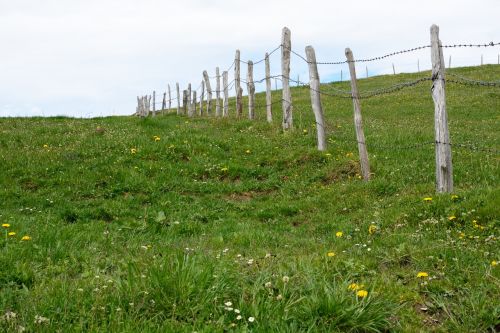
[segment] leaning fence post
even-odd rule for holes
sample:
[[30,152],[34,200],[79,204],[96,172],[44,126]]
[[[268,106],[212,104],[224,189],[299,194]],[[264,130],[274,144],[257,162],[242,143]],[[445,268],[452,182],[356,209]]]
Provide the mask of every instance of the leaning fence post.
[[237,117],[241,117],[242,115],[242,94],[241,97],[239,92],[241,87],[240,84],[240,50],[236,50],[235,59],[235,82],[236,102],[236,109]]
[[153,91],[152,99],[153,103],[152,108],[152,116],[155,117],[156,115],[156,93],[157,92]]
[[227,117],[228,115],[229,110],[228,99],[228,73],[227,71],[223,71],[222,75],[223,79],[223,92],[224,96],[223,103],[223,117]]
[[267,121],[271,123],[272,121],[272,99],[271,90],[272,90],[270,74],[270,66],[269,55],[267,52],[265,55],[265,64],[266,86],[266,111]]
[[317,133],[318,147],[318,151],[326,151],[326,143],[325,128],[324,117],[321,103],[320,92],[320,80],[317,68],[315,52],[312,46],[307,46],[305,50],[309,67],[310,85],[310,92],[312,108],[315,116]]
[[220,117],[221,115],[220,95],[220,74],[219,67],[216,67],[216,112],[215,110],[216,117]]
[[247,79],[248,101],[248,108],[249,113],[248,116],[251,120],[255,119],[255,85],[253,81],[253,62],[249,60],[247,63],[248,64]]
[[171,89],[169,83],[168,85],[168,105],[167,114],[170,111],[171,107],[171,100],[172,102],[171,95]]
[[289,83],[290,66],[291,44],[291,34],[290,30],[285,26],[282,31],[282,41],[281,45],[282,65],[281,63],[282,71],[282,96],[283,124],[282,122],[283,129],[291,129],[293,125],[292,105],[290,88]]
[[351,90],[352,98],[354,109],[354,118],[356,134],[357,139],[360,158],[361,170],[363,178],[367,182],[370,178],[370,168],[364,133],[363,129],[361,112],[360,97],[357,85],[355,66],[354,60],[352,52],[349,48],[346,48],[345,52],[349,68],[351,80]]
[[180,96],[180,92],[179,83],[176,83],[176,87],[177,101],[177,115],[180,115],[181,111],[180,104],[181,103]]
[[439,27],[436,25],[432,25],[430,30],[431,34],[431,49],[432,71],[432,78],[433,82],[432,89],[432,95],[435,107],[435,138],[436,182],[436,189],[438,193],[447,192],[449,193],[453,191],[453,176],[452,161],[451,144],[449,138],[446,104],[445,87],[445,72],[444,59],[439,36]]
[[201,82],[201,92],[199,104],[200,112],[199,111],[200,116],[203,116],[203,103],[204,99],[205,83],[203,79]]
[[203,78],[204,78],[207,91],[207,106],[206,111],[207,109],[207,115],[210,115],[211,111],[212,95],[212,91],[209,77],[207,72],[206,69],[203,73]]

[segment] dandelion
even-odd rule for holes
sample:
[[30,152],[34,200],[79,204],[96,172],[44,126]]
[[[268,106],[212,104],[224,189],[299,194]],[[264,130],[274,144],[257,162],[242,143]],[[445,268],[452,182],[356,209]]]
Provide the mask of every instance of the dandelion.
[[348,287],[348,289],[354,291],[360,289],[360,286],[359,285],[355,283],[351,283]]
[[350,152],[346,154],[346,157],[353,157],[354,154],[351,152]]
[[342,231],[338,231],[337,233],[336,231],[336,237],[340,238],[341,237],[343,236],[343,232]]
[[308,132],[307,128],[306,130],[305,128],[303,131],[304,134],[307,134]]
[[228,171],[228,167],[222,167],[220,170],[224,172],[227,172]]
[[131,154],[136,154],[137,153],[137,149],[135,148],[131,148],[130,150]]
[[371,224],[368,229],[368,231],[370,235],[374,234],[377,230],[377,226],[373,224]]
[[16,232],[10,232],[9,231],[8,236],[12,237],[16,235]]
[[242,318],[241,314],[240,316],[239,314],[236,318],[236,320],[241,320]]
[[424,278],[428,277],[428,273],[426,272],[418,272],[417,277],[418,278]]
[[283,276],[282,280],[284,284],[285,283],[288,283],[290,278],[287,276]]
[[455,217],[457,216],[452,215],[448,217],[448,220],[451,221],[458,219]]
[[326,157],[330,157],[333,155],[330,153],[326,153],[325,155]]
[[48,144],[44,144],[43,147],[43,148],[47,149],[49,147]]
[[334,257],[336,255],[335,252],[328,252],[327,255],[329,257]]
[[5,224],[2,224],[2,227],[7,229],[7,227],[8,229],[11,225],[7,223],[3,223]]
[[459,196],[457,195],[451,195],[451,199],[454,200],[460,199],[459,198]]
[[32,238],[29,236],[26,235],[22,237],[21,240],[22,241],[30,241]]
[[431,197],[425,197],[424,196],[423,201],[428,202],[432,202],[433,198]]
[[245,152],[246,154],[250,154],[252,152],[250,150],[246,150]]
[[491,262],[491,266],[493,267],[498,265],[498,262],[494,260],[492,261]]
[[255,321],[255,318],[253,317],[249,317],[248,320],[251,324],[252,323]]
[[356,295],[359,297],[363,298],[368,296],[368,292],[365,290],[361,290],[357,291]]

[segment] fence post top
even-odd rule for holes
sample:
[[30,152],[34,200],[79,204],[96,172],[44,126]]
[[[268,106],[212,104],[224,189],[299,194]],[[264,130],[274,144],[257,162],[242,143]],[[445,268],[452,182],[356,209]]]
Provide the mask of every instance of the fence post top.
[[438,33],[439,31],[439,26],[438,26],[435,24],[433,24],[430,29],[431,31],[431,33]]
[[284,26],[282,30],[284,33],[289,32],[290,32],[290,29],[289,28],[285,26],[285,28]]
[[345,50],[345,54],[348,55],[348,54],[352,54],[352,52],[350,48],[346,48]]
[[313,46],[309,45],[305,47],[305,48],[306,53],[307,51],[312,49],[313,50],[314,50]]

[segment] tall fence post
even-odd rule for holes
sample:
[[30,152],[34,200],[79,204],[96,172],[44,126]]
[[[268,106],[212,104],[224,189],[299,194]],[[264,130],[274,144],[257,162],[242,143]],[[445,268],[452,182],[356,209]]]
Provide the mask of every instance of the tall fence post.
[[316,60],[315,52],[312,46],[307,46],[305,49],[306,54],[309,68],[310,86],[310,92],[312,108],[315,116],[317,133],[318,149],[320,151],[325,151],[326,147],[325,124],[320,95],[320,80],[317,67]]
[[153,91],[153,95],[152,100],[153,100],[152,111],[152,116],[155,117],[156,115],[156,91]]
[[253,63],[250,59],[248,62],[247,80],[248,100],[248,108],[249,113],[248,116],[251,120],[255,119],[255,85],[253,81]]
[[168,84],[168,109],[166,110],[168,110],[167,114],[170,111],[171,107],[172,98],[171,97],[171,91],[170,84]]
[[228,117],[229,110],[228,99],[229,98],[228,93],[228,73],[227,71],[223,71],[222,75],[223,81],[223,92],[224,96],[223,103],[223,117]]
[[211,111],[212,95],[212,91],[210,81],[210,79],[208,75],[208,72],[205,70],[203,73],[203,77],[205,82],[207,93],[207,105],[206,112],[207,110],[207,115],[210,115]]
[[272,88],[271,85],[270,70],[270,66],[269,55],[267,52],[265,55],[265,65],[266,87],[266,113],[267,121],[272,124],[272,97],[271,92]]
[[179,106],[181,105],[180,92],[179,83],[176,83],[176,87],[177,101],[177,115],[180,115],[181,111],[181,107]]
[[293,128],[293,113],[290,88],[289,83],[290,66],[291,44],[291,34],[290,30],[285,26],[282,31],[282,40],[281,47],[282,65],[281,63],[282,71],[282,96],[283,124],[282,122],[283,129],[289,129]]
[[446,104],[445,87],[445,70],[443,52],[441,46],[441,42],[439,39],[439,27],[433,24],[430,30],[431,38],[432,81],[433,79],[432,92],[432,96],[435,107],[435,138],[436,182],[436,189],[438,193],[447,192],[449,193],[453,191],[453,172],[452,163],[451,144],[449,138]]
[[220,117],[221,115],[220,93],[220,74],[219,67],[216,67],[216,112],[215,110],[216,117]]
[[205,83],[203,79],[201,82],[201,92],[199,104],[200,112],[199,111],[200,116],[203,116],[203,105],[204,97],[205,87]]
[[188,110],[188,90],[183,90],[183,114],[186,115]]
[[370,178],[370,169],[368,156],[362,122],[360,99],[359,91],[358,91],[356,75],[355,66],[354,60],[352,52],[349,48],[346,48],[345,52],[349,68],[351,80],[351,88],[352,98],[354,110],[354,120],[360,158],[361,170],[363,178],[367,182]]
[[235,59],[235,85],[236,99],[236,103],[237,117],[241,117],[242,115],[242,94],[239,93],[241,88],[240,81],[240,50],[236,50]]
[[192,96],[192,87],[190,82],[188,85],[188,112],[190,112]]
[[166,92],[163,94],[162,107],[162,112],[163,114],[166,108],[166,97],[167,93]]
[[153,96],[149,95],[147,101],[148,99],[148,116],[150,116],[152,112],[151,103],[152,97]]
[[394,76],[396,73],[394,63],[392,63],[393,73]]

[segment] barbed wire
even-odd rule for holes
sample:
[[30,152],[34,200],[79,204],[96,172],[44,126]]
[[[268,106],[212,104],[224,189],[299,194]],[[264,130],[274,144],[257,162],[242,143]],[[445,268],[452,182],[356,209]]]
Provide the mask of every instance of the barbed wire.
[[490,43],[480,44],[454,44],[444,45],[440,45],[441,48],[452,48],[471,47],[492,47],[500,45],[500,42],[488,42]]
[[500,81],[490,81],[490,82],[472,79],[456,74],[447,72],[446,75],[449,76],[458,78],[460,80],[446,79],[445,78],[445,82],[454,83],[463,85],[474,86],[485,86],[496,87],[500,87]]

